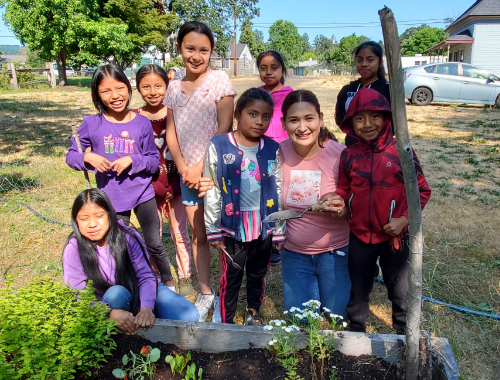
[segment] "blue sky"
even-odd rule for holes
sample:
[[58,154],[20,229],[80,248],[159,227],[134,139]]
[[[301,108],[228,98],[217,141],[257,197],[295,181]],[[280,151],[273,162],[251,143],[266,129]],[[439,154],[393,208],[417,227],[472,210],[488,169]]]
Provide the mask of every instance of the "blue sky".
[[[349,1],[327,0],[259,0],[260,16],[252,20],[258,29],[263,31],[267,42],[269,26],[275,21],[281,19],[291,21],[297,25],[300,34],[308,33],[311,43],[316,35],[322,34],[328,37],[335,35],[338,42],[343,37],[353,33],[366,35],[371,39],[378,41],[382,39],[382,33],[379,23],[378,11],[385,5],[392,9],[398,22],[398,29],[400,34],[408,27],[421,25],[426,20],[444,19],[450,17],[455,18],[459,16],[474,3],[474,0],[421,0],[417,2],[412,2],[405,0],[353,0]],[[0,45],[13,45],[20,44],[0,19]],[[307,28],[304,26],[320,26],[320,24],[338,24],[331,27]],[[436,21],[429,21],[430,26],[444,27],[444,23],[436,23]],[[365,22],[365,26],[357,25],[347,27],[349,23],[361,24]],[[412,21],[412,25],[403,25],[405,21]]]

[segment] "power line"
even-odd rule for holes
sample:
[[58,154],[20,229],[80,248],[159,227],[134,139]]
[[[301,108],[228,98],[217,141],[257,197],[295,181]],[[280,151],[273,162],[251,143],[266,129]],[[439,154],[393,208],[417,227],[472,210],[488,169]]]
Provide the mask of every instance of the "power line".
[[[380,25],[380,21],[371,21],[369,22],[349,22],[327,23],[294,23],[294,25],[299,26],[335,26],[348,24],[349,25],[364,25],[373,24]],[[411,23],[440,22],[444,23],[448,22],[441,18],[437,19],[432,19],[410,20],[406,20],[396,21],[399,23]],[[272,25],[273,23],[260,22],[256,22],[251,25],[259,25],[263,26],[268,25]]]

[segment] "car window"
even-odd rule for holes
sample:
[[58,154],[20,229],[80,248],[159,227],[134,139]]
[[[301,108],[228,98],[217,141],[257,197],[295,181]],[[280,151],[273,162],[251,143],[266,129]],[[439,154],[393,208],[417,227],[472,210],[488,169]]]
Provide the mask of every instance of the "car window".
[[435,72],[434,71],[436,67],[436,65],[432,65],[432,66],[425,67],[424,70],[429,73]]
[[451,75],[458,75],[458,64],[442,64],[444,65],[439,65],[438,64],[436,73],[438,74]]
[[490,78],[495,81],[500,80],[500,78],[497,76],[493,74],[492,73]]
[[467,65],[463,65],[464,76],[469,78],[484,79],[489,79],[491,75],[488,71],[479,69],[472,66]]

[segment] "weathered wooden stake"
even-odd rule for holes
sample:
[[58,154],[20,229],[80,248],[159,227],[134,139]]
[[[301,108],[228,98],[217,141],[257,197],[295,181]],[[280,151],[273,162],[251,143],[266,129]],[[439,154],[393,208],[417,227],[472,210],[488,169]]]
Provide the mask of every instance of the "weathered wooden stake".
[[8,68],[10,69],[11,73],[11,78],[10,82],[14,89],[18,89],[19,88],[17,78],[15,66],[15,63],[11,62],[12,63],[8,63]]
[[[80,141],[79,136],[76,125],[75,121],[72,121],[71,126],[72,130],[72,134],[76,141],[79,153],[83,153],[82,147]],[[89,176],[87,171],[85,169],[83,172],[86,181],[87,189],[91,189],[91,186]]]
[[392,114],[398,152],[402,168],[408,202],[409,222],[409,285],[406,342],[406,380],[418,380],[421,304],[422,288],[422,264],[423,242],[421,204],[413,153],[407,123],[405,103],[403,71],[401,61],[401,47],[397,27],[393,13],[389,8],[385,7],[378,12],[381,20],[389,75]]
[[46,66],[49,70],[48,71],[48,79],[50,82],[50,86],[53,88],[57,87],[56,86],[56,78],[55,73],[54,66],[53,62],[46,62]]

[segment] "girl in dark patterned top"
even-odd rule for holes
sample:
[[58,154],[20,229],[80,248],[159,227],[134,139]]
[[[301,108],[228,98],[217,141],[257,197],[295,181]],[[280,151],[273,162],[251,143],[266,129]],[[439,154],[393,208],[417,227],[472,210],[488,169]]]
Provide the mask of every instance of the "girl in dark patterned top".
[[166,130],[167,108],[163,103],[169,80],[166,71],[158,65],[145,65],[138,70],[136,78],[137,88],[147,105],[134,111],[148,118],[151,122],[155,140],[155,144],[160,155],[160,167],[153,179],[153,186],[160,219],[162,214],[168,219],[172,238],[176,244],[176,259],[178,267],[180,293],[185,296],[193,295],[195,291],[191,283],[191,263],[190,240],[187,228],[187,218],[180,194],[180,179],[177,168],[169,151],[166,141]]

